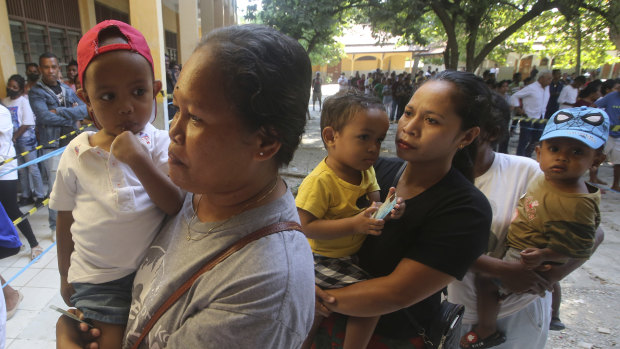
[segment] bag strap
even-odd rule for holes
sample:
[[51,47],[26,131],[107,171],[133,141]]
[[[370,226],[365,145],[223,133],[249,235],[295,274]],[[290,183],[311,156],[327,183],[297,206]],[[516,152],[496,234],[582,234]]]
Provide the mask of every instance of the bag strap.
[[396,188],[398,182],[404,171],[407,166],[407,161],[404,161],[403,163],[397,172],[393,181],[392,186]]
[[219,253],[211,259],[201,268],[197,271],[166,300],[157,310],[149,320],[145,326],[140,336],[131,348],[137,349],[138,347],[157,321],[193,284],[199,276],[212,269],[231,255],[244,247],[251,242],[272,234],[290,230],[295,230],[302,231],[301,227],[298,223],[292,222],[278,222],[262,228],[238,240],[235,243]]

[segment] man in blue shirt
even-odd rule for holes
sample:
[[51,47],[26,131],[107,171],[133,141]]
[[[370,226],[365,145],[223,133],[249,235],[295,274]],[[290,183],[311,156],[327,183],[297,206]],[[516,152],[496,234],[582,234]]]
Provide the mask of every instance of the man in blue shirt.
[[[86,105],[81,101],[73,90],[58,79],[59,68],[58,59],[53,53],[46,52],[39,57],[39,69],[41,73],[41,79],[30,90],[28,94],[31,107],[36,117],[36,124],[39,136],[39,144],[43,145],[42,156],[62,147],[66,146],[75,135],[52,143],[49,141],[58,140],[61,136],[77,129],[78,122],[88,117]],[[60,154],[43,161],[47,176],[48,184],[47,196],[51,191],[55,180]],[[56,220],[56,211],[49,210],[49,225],[52,232],[52,238],[55,238]]]
[[604,109],[609,116],[610,120],[610,132],[609,137],[605,145],[605,153],[607,157],[607,161],[610,161],[613,165],[613,181],[611,187],[613,190],[620,191],[620,130],[614,130],[614,127],[620,126],[620,91],[617,90],[608,94],[604,97],[596,101],[594,106],[600,108]]

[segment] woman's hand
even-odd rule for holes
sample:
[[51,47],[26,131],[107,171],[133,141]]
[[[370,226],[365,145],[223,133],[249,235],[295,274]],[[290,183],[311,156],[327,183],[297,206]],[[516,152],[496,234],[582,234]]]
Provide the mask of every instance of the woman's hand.
[[[66,316],[60,316],[56,325],[56,337],[57,347],[59,348],[78,349],[76,348],[97,349],[99,345],[93,341],[101,335],[100,330],[96,328],[89,328],[86,324],[80,323]],[[83,319],[83,315],[78,309],[69,309],[68,312],[75,314],[81,319]]]
[[371,216],[378,210],[378,206],[376,202],[373,202],[371,206],[365,210],[353,217],[354,221],[354,232],[358,234],[380,235],[384,225],[384,220],[380,219],[376,219]]
[[331,314],[331,310],[328,309],[325,304],[334,304],[336,301],[335,297],[331,295],[319,287],[315,285],[315,313],[316,313],[324,317],[329,317]]
[[504,261],[504,267],[499,278],[502,284],[502,286],[518,294],[522,293],[543,294],[545,290],[551,289],[552,284],[536,272],[527,268],[524,264],[518,261],[516,262],[508,262]]
[[[391,211],[387,218],[390,219],[400,219],[403,215],[405,211],[406,205],[404,201],[401,197],[396,197],[396,204],[392,210]],[[395,195],[396,189],[395,187],[391,187],[389,190],[388,197],[392,196],[390,195]]]

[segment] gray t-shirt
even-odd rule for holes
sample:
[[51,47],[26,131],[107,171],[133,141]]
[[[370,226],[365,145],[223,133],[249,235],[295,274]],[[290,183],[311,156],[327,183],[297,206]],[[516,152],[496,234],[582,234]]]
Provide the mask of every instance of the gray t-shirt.
[[[142,343],[141,348],[215,348],[224,347],[247,348],[295,348],[301,345],[312,325],[314,313],[314,275],[312,254],[305,236],[299,231],[285,231],[254,241],[198,278],[194,284],[159,320]],[[167,222],[149,249],[145,258],[138,270],[134,281],[133,298],[125,336],[124,348],[130,348],[153,313],[187,279],[213,256],[242,237],[270,224],[285,221],[300,222],[291,192],[287,191],[282,197],[268,204],[240,214],[219,227],[220,222],[203,223],[195,219],[190,223],[193,213],[191,192],[187,195],[181,212]],[[186,239],[188,227],[192,236],[196,241]],[[215,226],[213,233],[205,233]]]

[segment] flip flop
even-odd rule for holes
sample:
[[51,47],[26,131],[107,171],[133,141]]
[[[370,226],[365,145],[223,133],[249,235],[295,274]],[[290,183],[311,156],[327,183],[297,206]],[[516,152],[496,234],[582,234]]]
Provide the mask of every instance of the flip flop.
[[6,319],[8,320],[12,317],[13,317],[16,312],[19,305],[23,299],[24,297],[22,293],[18,291],[17,291],[19,296],[18,300],[13,309],[9,310],[7,308],[7,312]]
[[504,334],[498,331],[490,335],[485,338],[479,338],[478,334],[474,331],[470,331],[461,338],[460,344],[461,348],[472,349],[479,349],[490,348],[498,345],[506,341],[506,338]]
[[34,246],[36,247],[31,248],[31,260],[33,260],[42,254],[43,250],[41,246],[40,245]]

